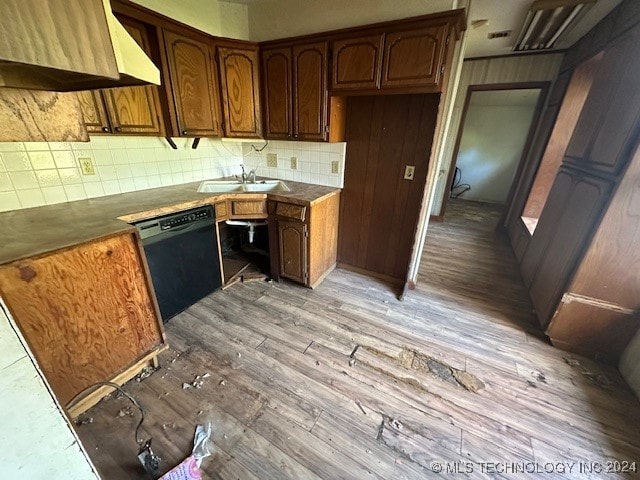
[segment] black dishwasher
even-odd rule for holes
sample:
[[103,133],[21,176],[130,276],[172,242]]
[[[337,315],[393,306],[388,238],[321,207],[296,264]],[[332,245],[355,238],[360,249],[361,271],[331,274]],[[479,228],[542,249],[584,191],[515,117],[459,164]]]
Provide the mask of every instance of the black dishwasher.
[[148,263],[162,318],[165,323],[172,317],[184,310],[205,296],[221,287],[221,277],[214,211],[211,206],[205,206],[143,221],[133,224],[138,228]]

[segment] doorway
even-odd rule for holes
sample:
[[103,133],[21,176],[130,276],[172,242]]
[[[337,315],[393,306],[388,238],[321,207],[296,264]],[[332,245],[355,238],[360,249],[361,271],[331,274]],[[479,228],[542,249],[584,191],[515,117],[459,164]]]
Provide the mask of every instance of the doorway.
[[443,213],[449,198],[453,198],[508,206],[513,191],[513,187],[522,170],[522,158],[532,139],[537,125],[548,85],[544,83],[526,84],[470,86],[468,90],[448,181],[449,195],[444,196]]

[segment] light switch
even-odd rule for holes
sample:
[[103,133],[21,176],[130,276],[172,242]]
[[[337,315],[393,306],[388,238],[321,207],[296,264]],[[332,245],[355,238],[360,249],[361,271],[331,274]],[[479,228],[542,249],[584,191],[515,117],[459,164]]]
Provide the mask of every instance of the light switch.
[[407,165],[405,168],[404,179],[407,180],[413,180],[414,176],[415,166]]

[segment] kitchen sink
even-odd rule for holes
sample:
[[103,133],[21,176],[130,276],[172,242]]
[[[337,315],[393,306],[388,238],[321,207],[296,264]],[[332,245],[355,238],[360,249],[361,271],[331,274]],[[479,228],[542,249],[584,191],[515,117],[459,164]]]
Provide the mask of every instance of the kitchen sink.
[[197,191],[205,193],[254,193],[277,192],[286,192],[290,191],[289,187],[283,182],[278,180],[266,180],[255,183],[242,183],[232,180],[209,180],[201,182]]
[[267,180],[265,181],[261,181],[257,183],[246,183],[243,185],[244,191],[248,193],[259,192],[286,192],[290,191],[289,187],[283,182],[278,180]]
[[209,180],[201,182],[201,183],[197,191],[207,193],[244,193],[243,184],[237,181],[228,181]]

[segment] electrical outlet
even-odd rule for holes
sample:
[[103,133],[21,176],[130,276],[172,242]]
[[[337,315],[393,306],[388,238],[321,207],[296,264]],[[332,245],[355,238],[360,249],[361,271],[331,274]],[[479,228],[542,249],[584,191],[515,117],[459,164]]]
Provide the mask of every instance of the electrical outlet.
[[414,176],[415,166],[407,165],[405,168],[404,179],[407,180],[413,180]]
[[338,174],[339,172],[339,161],[331,161],[331,173],[334,174]]
[[85,175],[95,175],[95,171],[92,159],[89,157],[84,157],[82,158],[78,158],[78,160],[82,174]]
[[268,153],[270,154],[267,154],[267,166],[270,167],[277,168],[277,154],[272,153]]
[[293,170],[297,170],[298,166],[297,161],[297,157],[291,157],[290,160],[291,169]]

